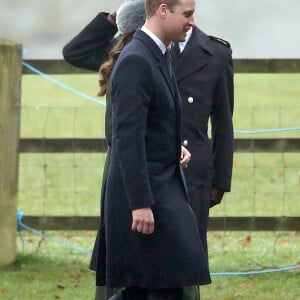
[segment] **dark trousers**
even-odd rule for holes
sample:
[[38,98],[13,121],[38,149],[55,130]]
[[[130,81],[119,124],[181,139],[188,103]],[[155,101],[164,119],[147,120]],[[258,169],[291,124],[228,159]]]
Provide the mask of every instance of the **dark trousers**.
[[111,300],[182,300],[183,295],[182,288],[178,288],[158,289],[148,289],[136,287],[126,287],[122,289],[121,289],[110,298],[108,299]]

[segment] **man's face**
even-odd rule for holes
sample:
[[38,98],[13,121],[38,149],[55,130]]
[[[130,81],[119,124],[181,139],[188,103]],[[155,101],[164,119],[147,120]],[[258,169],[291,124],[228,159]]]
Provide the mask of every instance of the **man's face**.
[[166,19],[165,28],[171,41],[180,42],[185,40],[187,31],[189,30],[191,26],[195,26],[194,25],[195,0],[179,0],[179,5],[174,6],[172,10],[168,9],[168,14]]

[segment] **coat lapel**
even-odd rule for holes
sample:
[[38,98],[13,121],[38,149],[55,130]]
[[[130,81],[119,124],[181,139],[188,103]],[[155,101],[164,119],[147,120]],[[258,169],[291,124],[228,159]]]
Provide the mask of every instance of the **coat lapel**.
[[[157,63],[158,67],[164,78],[171,92],[175,107],[178,119],[177,124],[177,131],[178,143],[180,146],[181,115],[181,105],[180,96],[176,82],[175,76],[172,71],[172,79],[170,76],[169,69],[166,63],[165,64],[165,59],[161,51],[152,39],[141,30],[137,30],[133,36],[143,42],[152,54],[156,63]],[[180,157],[180,152],[182,148],[178,147],[178,157]]]
[[141,30],[137,30],[134,35],[134,37],[142,41],[150,51],[152,53],[155,60],[158,65],[159,69],[168,85],[169,89],[170,89],[173,96],[175,99],[175,94],[174,83],[170,77],[169,70],[164,57],[160,49],[150,37],[142,31]]
[[209,47],[208,38],[204,33],[197,28],[194,28],[191,37],[183,51],[179,57],[173,54],[172,59],[174,70],[175,75],[178,82],[187,76],[204,67],[207,63],[207,57],[213,55],[213,50]]

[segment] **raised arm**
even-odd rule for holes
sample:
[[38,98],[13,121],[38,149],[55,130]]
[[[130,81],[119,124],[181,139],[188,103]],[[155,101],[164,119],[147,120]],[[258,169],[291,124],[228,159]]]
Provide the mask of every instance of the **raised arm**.
[[108,57],[109,52],[112,47],[114,42],[113,38],[117,31],[115,20],[116,13],[109,14],[104,12],[101,12],[84,28],[63,47],[63,56],[66,61],[72,65],[78,67],[94,71],[98,71],[100,66]]

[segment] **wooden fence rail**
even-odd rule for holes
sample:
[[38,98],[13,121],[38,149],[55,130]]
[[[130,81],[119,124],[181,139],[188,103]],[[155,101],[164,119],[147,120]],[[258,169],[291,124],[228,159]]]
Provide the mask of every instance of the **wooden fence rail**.
[[[228,216],[224,217],[210,217],[208,229],[211,231],[222,231],[226,230],[235,231],[300,231],[300,217],[295,217],[275,216],[265,217],[247,216],[243,217],[237,216]],[[23,217],[23,223],[35,229],[42,230],[96,230],[99,225],[99,216],[35,216],[27,215]]]
[[[58,138],[60,139],[52,138],[22,138],[20,141],[20,147],[19,152],[22,153],[78,153],[106,152],[106,146],[105,139],[101,138]],[[285,152],[289,153],[294,152],[300,152],[300,139],[294,138],[241,138],[239,139],[235,139],[235,152],[259,152],[278,153]]]
[[[234,72],[237,73],[300,73],[300,59],[233,59],[234,67]],[[69,64],[63,60],[57,60],[25,60],[25,62],[43,72],[47,74],[73,74],[96,73],[83,69],[74,67]],[[34,74],[34,73],[23,65],[23,74]]]

